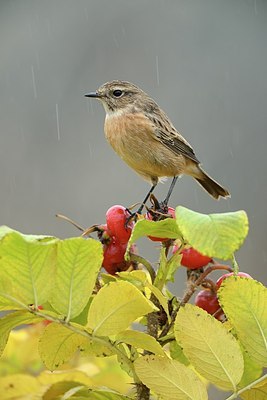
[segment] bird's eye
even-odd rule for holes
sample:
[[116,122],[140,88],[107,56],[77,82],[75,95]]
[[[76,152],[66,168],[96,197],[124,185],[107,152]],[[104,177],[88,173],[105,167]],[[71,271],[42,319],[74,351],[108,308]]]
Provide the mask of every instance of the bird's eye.
[[113,91],[113,96],[119,98],[117,97],[121,97],[123,93],[121,90],[117,89]]

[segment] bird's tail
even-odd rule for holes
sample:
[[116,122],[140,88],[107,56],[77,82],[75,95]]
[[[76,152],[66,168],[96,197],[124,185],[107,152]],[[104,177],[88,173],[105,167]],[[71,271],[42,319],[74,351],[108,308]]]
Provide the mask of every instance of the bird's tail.
[[196,176],[195,178],[198,182],[213,198],[218,199],[221,197],[231,197],[231,196],[228,190],[224,188],[218,183],[214,180],[204,171],[198,166],[200,172],[197,178]]

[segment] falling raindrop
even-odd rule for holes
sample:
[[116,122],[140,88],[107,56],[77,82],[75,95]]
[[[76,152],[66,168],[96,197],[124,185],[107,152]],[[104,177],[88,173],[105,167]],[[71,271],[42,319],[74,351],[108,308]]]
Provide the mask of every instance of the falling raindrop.
[[159,87],[159,59],[157,55],[156,58],[156,69],[157,83]]
[[117,48],[119,48],[119,44],[115,34],[113,34],[113,40]]
[[60,130],[59,119],[58,104],[56,104],[56,112],[57,128],[57,133],[58,141],[60,141]]
[[37,69],[40,70],[40,62],[39,51],[37,50],[35,50],[35,57],[36,61]]
[[49,37],[51,37],[51,24],[49,20],[47,20],[46,23],[47,32]]
[[121,27],[121,32],[123,36],[126,36],[126,33],[125,28],[122,24]]
[[21,138],[24,143],[25,140],[25,134],[23,126],[20,126],[19,130],[20,132]]
[[89,141],[89,158],[92,158],[93,157],[92,146],[91,148],[91,144]]
[[91,99],[88,99],[91,101],[86,101],[86,105],[88,113],[94,114],[93,103]]
[[84,10],[86,19],[89,21],[89,16],[87,7],[85,7]]
[[257,2],[257,0],[254,0],[254,12],[256,16],[258,15]]
[[31,66],[31,70],[32,80],[33,87],[34,97],[36,100],[37,96],[36,84],[35,77],[34,68],[32,64]]

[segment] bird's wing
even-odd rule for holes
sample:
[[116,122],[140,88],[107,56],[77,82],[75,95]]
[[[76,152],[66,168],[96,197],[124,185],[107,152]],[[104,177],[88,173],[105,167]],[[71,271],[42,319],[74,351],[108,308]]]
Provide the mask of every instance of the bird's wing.
[[166,115],[161,111],[160,115],[154,112],[152,117],[151,113],[146,116],[150,119],[154,126],[155,132],[157,139],[176,154],[181,154],[195,162],[199,165],[199,161],[196,156],[193,149],[190,145],[175,128],[170,121]]

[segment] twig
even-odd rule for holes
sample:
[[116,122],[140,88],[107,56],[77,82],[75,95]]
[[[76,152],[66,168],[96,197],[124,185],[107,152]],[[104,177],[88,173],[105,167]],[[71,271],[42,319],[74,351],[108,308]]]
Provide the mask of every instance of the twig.
[[152,283],[154,282],[155,276],[155,271],[151,264],[145,259],[141,256],[130,252],[129,254],[130,256],[130,260],[134,262],[140,263],[140,264],[144,265],[144,266],[147,270],[148,271],[151,278]]
[[267,379],[267,374],[265,374],[245,387],[234,393],[228,397],[227,398],[226,400],[231,400],[235,399],[241,394],[246,391],[251,389],[259,383],[263,381],[265,379]]
[[56,214],[56,217],[64,220],[70,223],[74,226],[79,230],[83,232],[86,230],[74,221],[68,217],[61,214]]

